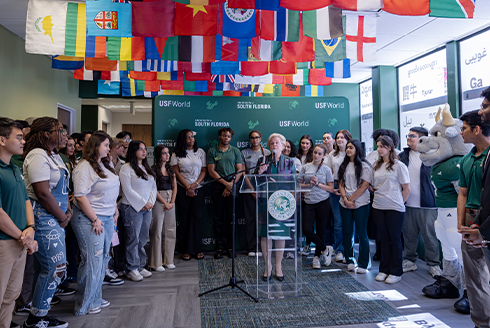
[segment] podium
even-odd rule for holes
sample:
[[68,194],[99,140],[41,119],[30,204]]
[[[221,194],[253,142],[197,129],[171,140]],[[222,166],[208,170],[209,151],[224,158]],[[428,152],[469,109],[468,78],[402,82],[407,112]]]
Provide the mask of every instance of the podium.
[[[256,264],[256,277],[252,285],[247,284],[247,288],[251,294],[260,299],[273,298],[295,297],[304,295],[302,285],[302,260],[299,252],[301,245],[301,192],[310,192],[311,188],[301,188],[300,182],[305,174],[265,174],[259,175],[249,174],[244,177],[239,193],[248,193],[255,194],[256,202],[256,217],[257,247],[255,260]],[[266,279],[262,277],[270,272],[271,276]],[[258,256],[257,252],[262,252],[262,257]],[[282,270],[283,276],[276,274]]]

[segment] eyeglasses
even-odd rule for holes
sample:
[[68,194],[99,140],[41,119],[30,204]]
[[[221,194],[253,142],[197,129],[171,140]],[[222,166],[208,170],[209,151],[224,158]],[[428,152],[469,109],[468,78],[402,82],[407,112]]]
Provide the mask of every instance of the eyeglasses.
[[251,140],[258,139],[262,138],[260,136],[256,136],[254,137],[250,137]]
[[130,142],[133,140],[129,138],[125,138],[121,140],[124,142]]
[[419,136],[414,134],[410,134],[405,136],[407,137],[405,138],[409,139],[418,138]]
[[62,134],[64,137],[65,135],[66,137],[67,133],[66,129],[62,128],[63,129],[53,129],[48,132],[52,132],[57,131],[57,132]]

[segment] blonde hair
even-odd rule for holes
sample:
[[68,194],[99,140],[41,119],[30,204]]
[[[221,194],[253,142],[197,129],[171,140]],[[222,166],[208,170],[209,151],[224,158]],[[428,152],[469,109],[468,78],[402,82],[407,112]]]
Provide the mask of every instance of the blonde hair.
[[282,134],[276,133],[274,133],[269,136],[267,143],[270,149],[270,143],[273,138],[279,138],[284,147],[286,147],[286,139]]

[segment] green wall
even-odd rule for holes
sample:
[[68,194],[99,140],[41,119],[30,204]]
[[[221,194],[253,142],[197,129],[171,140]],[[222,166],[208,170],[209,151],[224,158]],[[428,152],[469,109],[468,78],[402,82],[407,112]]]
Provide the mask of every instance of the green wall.
[[0,110],[0,115],[16,119],[23,119],[34,116],[57,116],[57,102],[76,110],[75,129],[80,131],[81,101],[78,97],[78,80],[73,79],[73,72],[51,69],[51,57],[25,53],[25,41],[0,25],[0,97],[1,101]]
[[[350,118],[350,126],[349,130],[354,138],[360,140],[361,133],[360,132],[360,100],[359,83],[336,83],[338,84],[333,84],[324,88],[324,97],[340,97],[342,96],[347,98],[349,102]],[[335,134],[336,131],[329,131]]]
[[377,66],[372,69],[373,118],[373,130],[381,128],[390,129],[399,133],[399,111],[398,104],[397,81],[397,69],[392,66]]

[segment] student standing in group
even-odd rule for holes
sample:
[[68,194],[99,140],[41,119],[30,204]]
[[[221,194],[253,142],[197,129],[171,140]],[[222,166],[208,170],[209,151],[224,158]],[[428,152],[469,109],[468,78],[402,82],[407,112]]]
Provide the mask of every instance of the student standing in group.
[[31,203],[27,194],[22,174],[19,168],[12,163],[11,159],[14,154],[19,155],[23,153],[25,141],[23,140],[22,125],[8,118],[0,117],[0,305],[0,327],[7,328],[14,325],[11,321],[16,298],[21,292],[27,253],[31,254],[37,250],[38,246],[34,239],[35,233],[34,216]]
[[374,191],[373,208],[373,216],[375,220],[377,228],[377,235],[380,241],[381,253],[381,259],[379,267],[379,273],[376,277],[376,281],[383,281],[388,284],[399,282],[403,273],[402,260],[403,260],[402,251],[401,232],[404,220],[405,208],[404,204],[407,199],[410,192],[410,182],[408,169],[403,163],[398,160],[393,142],[388,136],[381,136],[377,141],[377,149],[379,156],[373,167],[373,187]]
[[195,138],[195,132],[188,129],[184,129],[179,132],[176,143],[175,149],[172,155],[170,162],[174,169],[178,184],[177,191],[176,206],[179,213],[179,217],[178,238],[180,247],[183,254],[182,260],[190,260],[191,254],[195,254],[198,260],[204,257],[202,250],[202,218],[205,198],[203,189],[201,184],[205,177],[207,172],[206,159],[206,154],[203,149],[198,148]]
[[335,150],[334,148],[335,140],[333,133],[329,132],[325,132],[323,136],[323,143],[327,148],[327,154],[329,154]]
[[301,170],[301,166],[302,168],[301,161],[296,157],[297,155],[297,149],[295,145],[292,141],[287,139],[286,141],[286,145],[282,153],[286,156],[291,158],[294,162],[296,171],[298,174]]
[[[300,177],[301,187],[312,187],[311,191],[305,193],[305,205],[303,211],[303,234],[312,242],[316,245],[315,254],[313,260],[313,268],[320,269],[321,267],[320,259],[322,259],[325,266],[329,266],[331,262],[331,250],[324,243],[324,236],[325,224],[328,217],[324,214],[330,212],[330,203],[328,199],[330,194],[334,188],[334,181],[332,173],[329,167],[324,164],[325,156],[327,156],[327,147],[322,144],[317,144],[313,150],[313,161],[302,166],[301,173],[306,175]],[[314,226],[316,221],[316,234]]]
[[122,167],[125,163],[126,162],[120,159],[120,158],[123,154],[126,149],[124,146],[124,141],[120,139],[114,138],[116,139],[112,139],[112,141],[110,145],[110,152],[108,156],[109,159],[112,163],[112,165],[117,175],[119,175],[119,172]]
[[[256,215],[256,193],[243,193],[246,234],[246,248],[249,256],[255,256],[257,249]],[[261,144],[261,135],[259,131],[254,130],[249,133],[249,138],[251,147],[241,151],[242,160],[247,170],[246,174],[252,174],[254,171],[249,169],[255,167],[259,159],[270,155],[270,151],[268,149],[264,149]]]
[[78,293],[75,305],[75,314],[80,315],[101,313],[101,309],[110,305],[109,301],[102,299],[102,285],[105,277],[106,267],[110,258],[110,249],[115,223],[119,214],[116,203],[119,192],[120,182],[107,156],[110,150],[111,137],[105,131],[96,131],[90,138],[84,148],[82,160],[78,164],[73,173],[73,179],[75,190],[74,215],[71,223],[79,244],[80,254],[81,259],[78,272]]
[[[313,143],[312,139],[310,135],[303,135],[300,139],[300,141],[296,158],[301,162],[298,171],[301,171],[302,166],[312,161],[313,159]],[[302,248],[300,253],[306,256],[311,254],[311,248],[310,246],[311,242],[306,236],[305,240],[305,244]],[[304,208],[304,202],[302,199],[302,208]],[[298,168],[298,167],[295,163],[295,167]]]
[[[338,176],[339,180],[339,189],[341,196],[340,202],[341,206],[340,210],[342,217],[344,233],[344,252],[349,271],[355,271],[358,273],[366,273],[371,265],[369,246],[369,240],[367,232],[367,223],[369,216],[369,204],[370,198],[368,188],[372,181],[372,174],[371,165],[365,160],[361,142],[357,140],[350,140],[346,146],[346,156],[339,168]],[[359,239],[359,252],[358,261],[356,261],[354,253],[354,225]]]
[[174,171],[170,163],[170,156],[169,149],[163,145],[158,145],[154,151],[155,164],[151,167],[156,177],[157,192],[155,205],[152,211],[153,218],[150,227],[150,242],[148,267],[158,272],[163,272],[166,268],[171,270],[175,269],[174,260],[174,256],[176,237],[176,227],[175,204],[177,193],[177,185]]
[[68,327],[67,323],[47,315],[50,308],[50,303],[58,286],[66,274],[65,228],[70,221],[73,213],[69,204],[68,195],[69,171],[61,158],[56,152],[56,148],[64,146],[67,140],[66,131],[57,119],[49,117],[41,117],[33,121],[30,132],[26,137],[26,143],[24,149],[25,158],[23,171],[28,195],[32,202],[36,228],[35,239],[38,243],[39,248],[34,257],[38,261],[39,267],[35,274],[35,285],[30,313],[23,327]]
[[352,136],[348,130],[343,129],[338,131],[335,136],[335,150],[329,154],[328,159],[327,166],[329,166],[332,171],[334,179],[334,186],[335,188],[329,199],[334,220],[333,224],[334,228],[334,243],[333,247],[336,254],[335,261],[343,261],[344,259],[343,253],[344,249],[343,244],[343,233],[342,218],[340,210],[340,195],[338,183],[338,171],[345,158],[346,153],[345,151],[347,142],[351,140]]
[[132,136],[131,132],[125,131],[120,131],[116,136],[116,138],[122,141],[123,143],[124,148],[123,155],[120,156],[121,160],[126,161],[126,158],[129,145],[132,140]]
[[145,269],[147,257],[144,247],[149,237],[149,229],[152,218],[152,209],[155,203],[157,190],[155,182],[155,177],[153,172],[147,161],[147,151],[146,146],[142,141],[134,140],[128,145],[127,161],[120,171],[120,180],[123,193],[120,210],[125,213],[122,218],[126,232],[126,257],[127,267],[126,274],[128,278],[134,281],[139,281],[152,276],[152,273]]
[[[219,129],[218,133],[219,137],[219,144],[209,149],[207,155],[207,160],[209,175],[214,179],[220,179],[212,183],[211,190],[211,195],[213,203],[214,223],[214,227],[216,242],[216,248],[215,259],[221,259],[225,253],[231,257],[232,243],[232,228],[233,206],[233,178],[226,176],[242,170],[242,158],[239,149],[230,145],[231,140],[235,132],[229,127]],[[235,178],[237,184],[240,178],[239,173]]]

